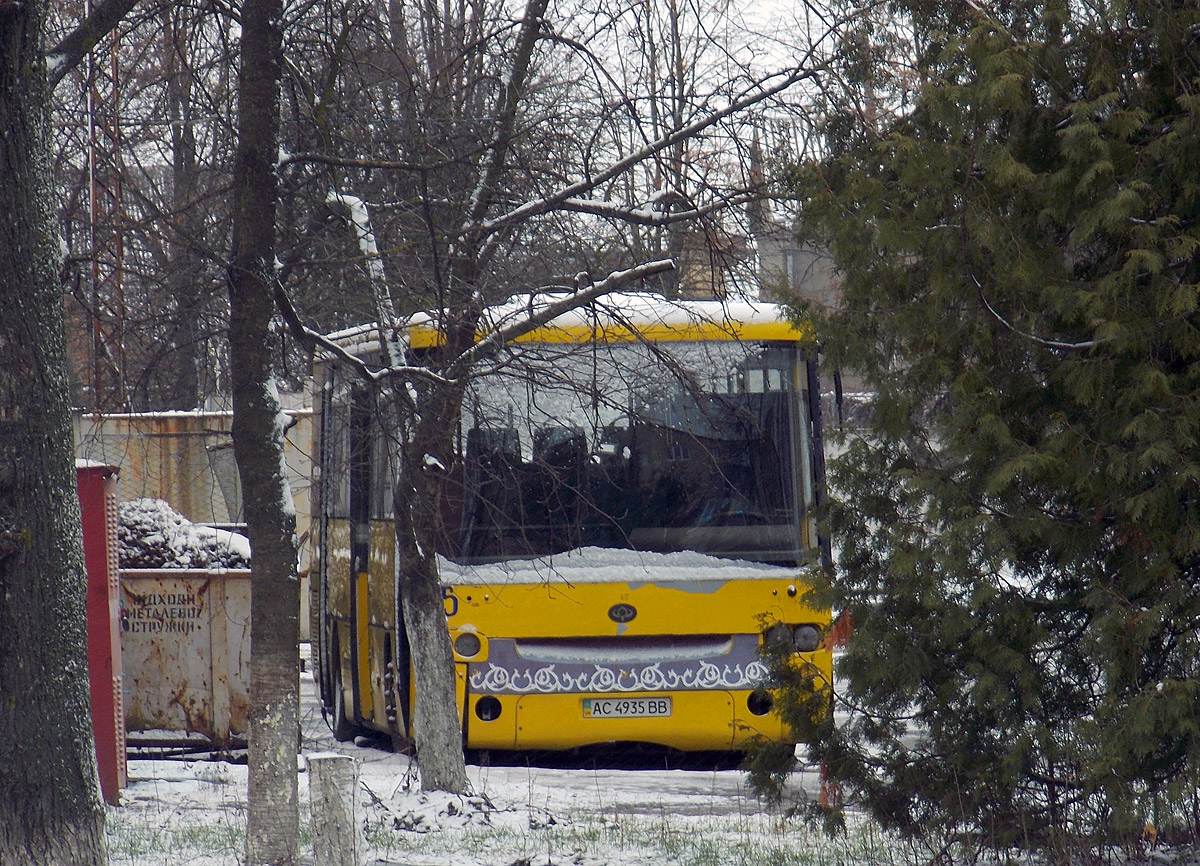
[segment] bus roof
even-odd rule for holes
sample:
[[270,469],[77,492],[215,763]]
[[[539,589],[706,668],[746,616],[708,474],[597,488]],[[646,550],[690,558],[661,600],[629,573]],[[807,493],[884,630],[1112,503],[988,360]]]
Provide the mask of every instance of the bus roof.
[[[634,292],[614,293],[563,314],[517,339],[521,343],[585,343],[597,339],[607,342],[649,341],[654,342],[673,342],[703,340],[811,341],[812,333],[788,320],[785,308],[775,303],[740,300],[669,300],[658,294]],[[565,292],[517,296],[484,311],[481,335],[512,324],[564,299]],[[327,337],[355,356],[363,356],[380,351],[378,327],[374,322],[332,333]],[[427,349],[440,341],[435,315],[423,311],[410,317],[405,324],[408,346]]]

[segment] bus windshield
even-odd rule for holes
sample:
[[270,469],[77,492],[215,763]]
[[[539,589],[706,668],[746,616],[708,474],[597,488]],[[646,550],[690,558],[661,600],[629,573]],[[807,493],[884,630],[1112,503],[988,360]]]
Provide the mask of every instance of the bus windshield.
[[812,504],[811,450],[800,349],[793,343],[724,342],[601,342],[514,345],[487,373],[475,379],[465,401],[462,414],[463,498],[459,537],[453,557],[463,563],[541,556],[587,546],[666,552],[692,550],[724,557],[791,565],[803,561],[811,547],[806,519]]

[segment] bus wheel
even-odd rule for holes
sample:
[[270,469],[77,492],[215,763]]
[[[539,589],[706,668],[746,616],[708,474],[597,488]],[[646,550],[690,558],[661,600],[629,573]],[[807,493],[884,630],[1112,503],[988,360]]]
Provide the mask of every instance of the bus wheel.
[[346,717],[345,710],[344,696],[339,682],[335,688],[332,733],[335,740],[339,742],[347,742],[354,738],[355,730]]
[[405,734],[404,720],[400,715],[396,678],[395,674],[396,668],[392,650],[391,638],[389,634],[385,640],[385,656],[388,660],[384,668],[383,684],[386,697],[386,714],[393,753],[411,755],[415,754],[414,742]]
[[332,718],[332,735],[337,742],[346,742],[352,740],[356,732],[355,728],[347,718],[345,710],[345,699],[342,685],[341,658],[337,642],[335,637],[331,654],[332,706],[331,710]]

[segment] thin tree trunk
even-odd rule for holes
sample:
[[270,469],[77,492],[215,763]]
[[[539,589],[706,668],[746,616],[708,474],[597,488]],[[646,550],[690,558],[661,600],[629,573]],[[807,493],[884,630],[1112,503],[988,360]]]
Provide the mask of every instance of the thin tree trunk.
[[466,773],[460,721],[455,690],[453,653],[446,618],[436,557],[444,481],[436,469],[427,467],[424,458],[429,453],[448,466],[452,419],[458,415],[445,409],[462,400],[443,394],[425,401],[432,406],[428,414],[423,414],[412,439],[405,443],[401,461],[401,476],[395,494],[395,523],[399,556],[398,587],[412,658],[417,697],[413,711],[413,728],[423,790],[468,793],[469,783]]
[[190,410],[201,408],[202,325],[200,319],[208,284],[194,247],[203,235],[202,218],[194,203],[199,181],[196,138],[193,126],[193,79],[185,29],[192,24],[178,6],[171,5],[161,13],[165,43],[163,64],[167,75],[167,99],[171,130],[171,207],[177,221],[176,232],[168,237],[168,272],[166,276],[167,293],[179,318],[173,325],[174,350],[166,361],[171,371],[166,387],[166,406],[171,409]]
[[91,866],[104,863],[103,819],[91,726],[86,651],[85,573],[73,451],[53,192],[49,179],[48,90],[43,59],[45,3],[36,0],[0,5],[0,197],[5,211],[0,223],[0,639],[0,865],[5,866]]
[[418,696],[413,709],[413,727],[423,791],[443,791],[464,794],[469,791],[453,675],[454,662],[435,558],[425,555],[410,543],[411,539],[402,539],[400,583],[405,625],[410,642]]
[[246,0],[242,8],[242,64],[239,85],[239,138],[234,181],[234,236],[229,281],[231,311],[230,347],[233,376],[233,438],[252,553],[251,654],[247,863],[253,866],[294,866],[299,860],[299,822],[296,759],[299,729],[299,585],[295,572],[295,516],[283,464],[283,417],[274,385],[272,362],[272,331],[277,185],[274,166],[278,151],[281,59],[280,4],[277,0]]

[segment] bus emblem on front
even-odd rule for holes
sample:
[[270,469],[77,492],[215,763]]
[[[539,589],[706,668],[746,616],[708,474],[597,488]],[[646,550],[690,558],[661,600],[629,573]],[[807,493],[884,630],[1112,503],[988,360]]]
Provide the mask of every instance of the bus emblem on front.
[[637,610],[632,605],[625,603],[619,603],[614,605],[609,609],[608,614],[609,618],[617,623],[627,623],[633,620],[637,615]]

